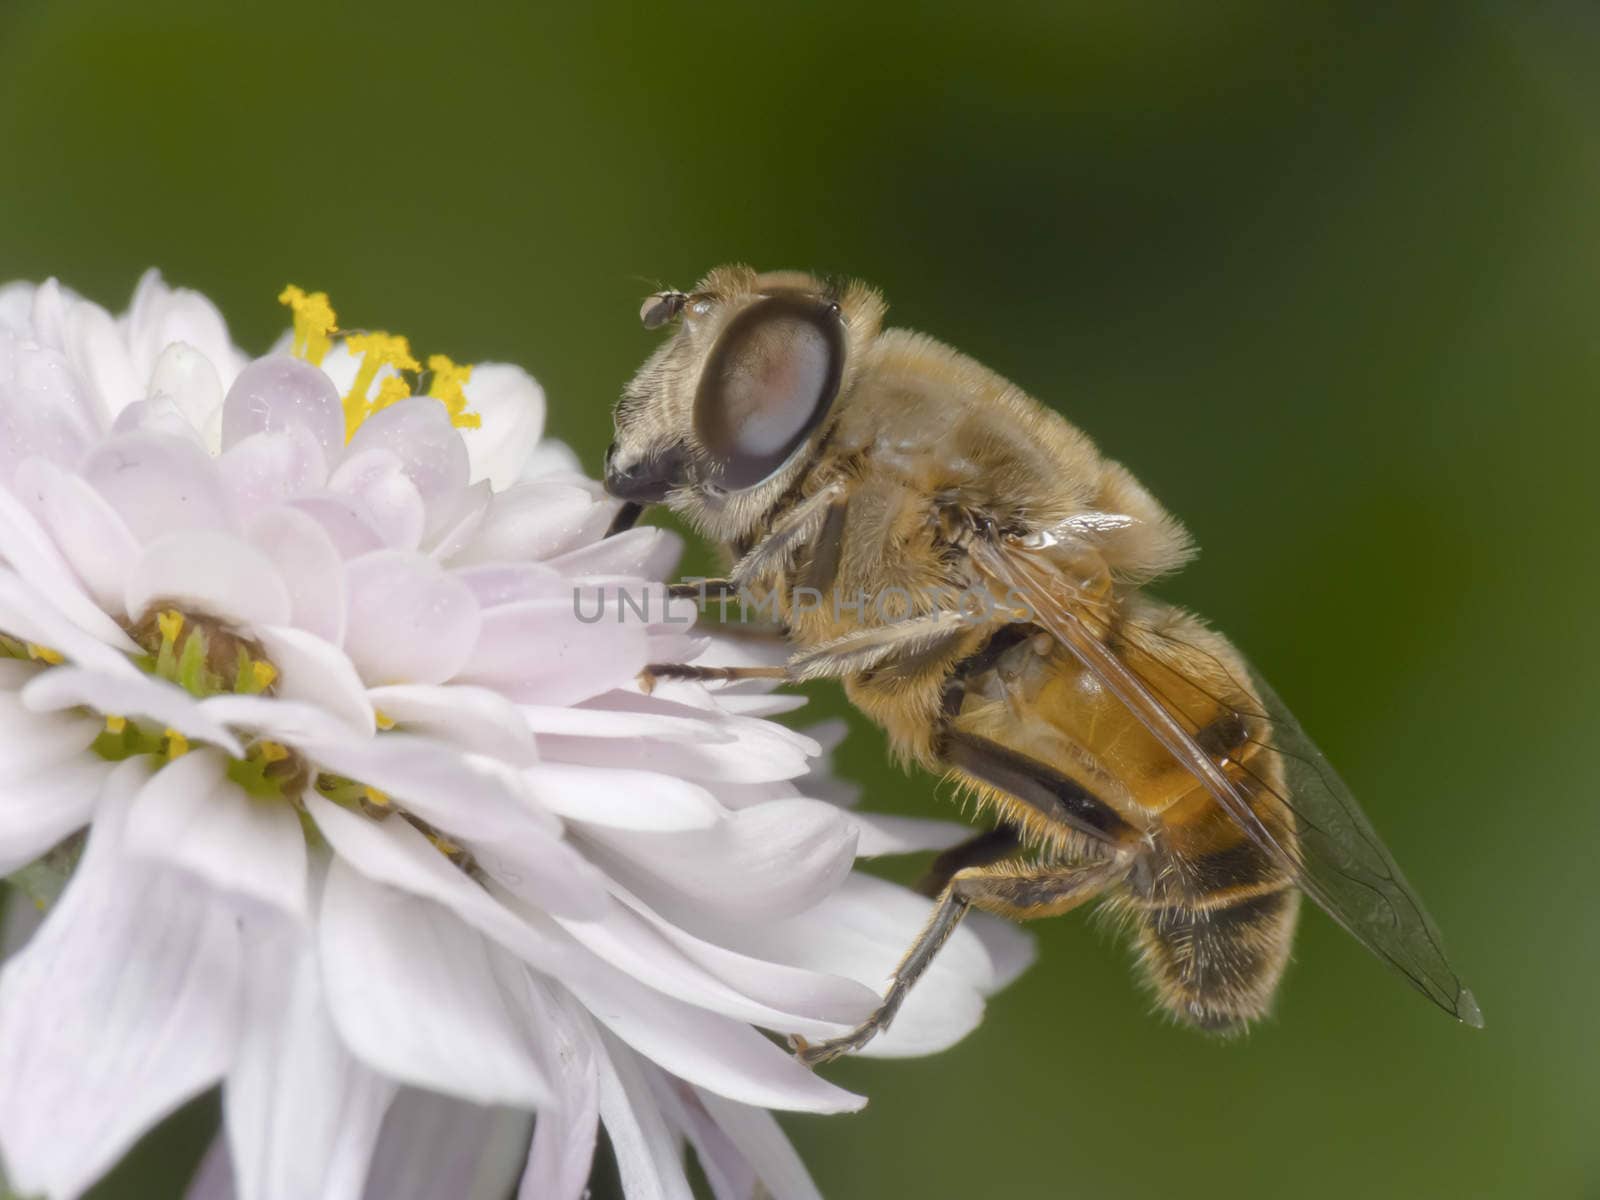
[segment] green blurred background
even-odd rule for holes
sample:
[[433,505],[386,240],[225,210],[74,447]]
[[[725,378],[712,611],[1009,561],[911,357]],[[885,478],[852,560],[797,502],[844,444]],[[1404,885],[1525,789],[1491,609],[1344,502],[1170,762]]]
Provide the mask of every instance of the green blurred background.
[[[1341,768],[1431,906],[1488,1017],[1484,1033],[1453,1026],[1317,913],[1307,917],[1277,1018],[1240,1044],[1214,1044],[1151,1017],[1123,949],[1080,918],[1037,925],[1040,960],[963,1046],[931,1061],[841,1064],[834,1076],[873,1097],[863,1116],[787,1122],[829,1197],[1565,1197],[1600,1195],[1595,863],[1596,445],[1600,424],[1600,18],[1592,4],[1337,5],[1250,0],[1048,4],[443,5],[0,0],[0,277],[54,275],[119,308],[147,264],[216,297],[244,345],[263,349],[284,321],[273,297],[286,280],[329,290],[348,324],[382,324],[463,359],[512,358],[538,374],[552,398],[551,425],[597,471],[617,389],[653,344],[635,319],[640,295],[730,259],[858,274],[885,288],[895,321],[940,334],[1058,407],[1138,473],[1194,530],[1205,555],[1163,594],[1204,611],[1248,649]],[[206,1106],[147,1142],[102,1195],[165,1196],[198,1149]],[[933,787],[887,767],[878,733],[858,721],[841,761],[879,809],[927,813]],[[821,688],[813,714],[845,708]]]

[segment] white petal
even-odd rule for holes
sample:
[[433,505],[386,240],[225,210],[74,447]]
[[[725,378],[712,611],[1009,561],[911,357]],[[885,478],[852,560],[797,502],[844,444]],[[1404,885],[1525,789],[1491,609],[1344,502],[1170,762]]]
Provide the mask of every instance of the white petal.
[[331,492],[349,497],[362,513],[370,527],[378,533],[386,547],[399,550],[415,550],[421,543],[427,516],[423,498],[407,474],[400,459],[388,449],[370,448],[364,451],[348,454],[327,482]]
[[478,604],[467,587],[424,556],[382,550],[347,563],[348,609],[345,650],[368,684],[407,683],[442,683],[458,673],[478,642],[481,625]]
[[543,390],[525,371],[513,365],[494,363],[477,363],[465,388],[469,411],[480,414],[481,427],[461,429],[461,436],[466,445],[473,480],[485,479],[498,491],[512,486],[540,437],[544,421],[545,401]]
[[731,813],[713,829],[682,832],[641,832],[594,825],[586,828],[586,839],[605,848],[605,863],[657,910],[674,919],[686,908],[704,914],[735,916],[744,923],[759,923],[807,910],[834,891],[848,874],[854,857],[855,834],[838,810],[822,802],[788,798]]
[[223,449],[231,447],[253,434],[300,428],[311,434],[327,462],[332,463],[343,453],[345,442],[345,419],[338,389],[323,371],[289,355],[272,355],[252,362],[239,373],[224,401],[221,430]]
[[136,400],[122,408],[111,427],[113,434],[126,434],[142,432],[171,437],[190,442],[203,450],[207,449],[203,439],[171,399],[163,396]]
[[752,728],[749,736],[722,744],[666,744],[642,740],[620,741],[550,735],[540,737],[540,746],[546,757],[572,763],[625,768],[649,769],[684,778],[720,782],[761,782],[790,779],[805,773],[809,764],[805,745],[798,745],[777,726]]
[[708,790],[694,783],[648,770],[598,768],[555,762],[545,762],[522,771],[532,793],[547,809],[561,816],[587,823],[641,831],[703,829],[712,827],[725,815],[722,807]]
[[163,351],[174,342],[188,343],[206,357],[216,368],[223,384],[231,383],[242,362],[242,357],[232,345],[225,322],[215,305],[198,291],[168,286],[157,271],[149,270],[141,277],[127,314],[122,321],[136,375],[147,377]]
[[606,505],[598,503],[587,488],[567,483],[541,482],[519,485],[495,495],[484,524],[474,541],[457,556],[460,562],[523,561],[544,559],[597,539],[611,519]]
[[369,689],[366,698],[398,727],[460,746],[464,750],[493,756],[518,765],[535,763],[540,755],[520,709],[498,693],[484,688],[461,686],[396,685]]
[[373,448],[381,448],[393,452],[404,465],[405,472],[424,499],[446,492],[466,487],[470,480],[468,453],[458,430],[452,424],[442,403],[429,397],[411,397],[400,401],[368,417],[356,431],[347,448],[347,458]]
[[627,1048],[610,1041],[598,1057],[599,1109],[615,1154],[624,1191],[629,1200],[693,1200],[676,1138],[667,1126],[651,1094],[640,1063]]
[[125,584],[125,612],[136,623],[157,607],[170,606],[247,626],[283,624],[289,620],[291,608],[289,591],[268,556],[236,535],[207,531],[189,531],[155,539],[145,548]]
[[18,694],[23,687],[47,669],[41,664],[0,658],[0,779],[14,780],[55,767],[84,753],[103,727],[99,718],[71,712],[36,713],[23,708]]
[[381,537],[368,523],[353,501],[346,497],[325,492],[292,500],[290,505],[315,520],[336,548],[340,557],[347,560],[381,549],[383,545]]
[[925,818],[851,812],[846,817],[858,831],[857,857],[870,857],[947,849],[972,836],[972,829],[959,823]]
[[567,551],[551,559],[548,564],[569,577],[594,576],[660,579],[668,577],[682,553],[682,539],[672,532],[663,528],[641,526]]
[[307,916],[307,862],[303,832],[292,808],[283,799],[256,800],[226,777],[227,760],[215,750],[199,748],[164,766],[142,787],[129,814],[125,842],[128,852],[187,871],[218,891],[265,904],[298,920]]
[[0,1147],[14,1186],[22,1192],[75,1196],[122,1155],[150,1125],[219,1078],[233,1055],[239,1027],[240,949],[233,915],[210,903],[179,875],[130,860],[117,850],[123,809],[144,775],[143,763],[127,763],[109,781],[85,854],[62,897],[31,941],[0,973]]
[[459,667],[462,682],[483,682],[517,700],[548,705],[572,704],[632,681],[646,661],[644,629],[639,625],[584,624],[574,619],[571,600],[533,601],[487,609],[482,614],[480,635],[468,658]]
[[44,528],[23,503],[10,492],[0,488],[0,557],[54,608],[80,629],[107,644],[127,650],[135,648],[115,621],[93,602]]
[[278,699],[316,705],[358,734],[365,735],[375,731],[376,719],[372,704],[352,663],[338,648],[313,632],[287,626],[264,626],[254,631],[268,658],[279,671],[275,692]]
[[160,434],[144,432],[115,435],[102,441],[86,455],[80,472],[123,519],[132,533],[143,544],[179,530],[217,530],[226,528],[230,518],[230,500],[212,458],[200,447],[184,440]]
[[71,833],[87,824],[112,765],[91,757],[84,761],[67,763],[19,778],[11,777],[0,790],[0,877],[32,862]]
[[774,1200],[820,1200],[820,1195],[803,1162],[770,1112],[724,1099],[712,1093],[697,1090],[697,1095],[710,1115],[738,1148],[755,1171]]
[[271,505],[309,494],[322,487],[328,476],[327,462],[313,434],[302,427],[296,426],[286,430],[258,433],[242,439],[222,454],[219,460],[221,475],[237,511],[247,513]]
[[[10,569],[0,565],[0,626],[13,638],[51,648],[73,662],[85,665],[112,676],[139,677],[139,672],[123,655],[67,619],[38,592]],[[136,650],[137,646],[119,631],[119,641],[113,644]]]
[[173,341],[166,346],[154,363],[149,382],[148,398],[169,402],[195,434],[203,436],[222,403],[222,386],[217,366],[199,349],[183,341]]
[[580,1200],[585,1195],[597,1141],[599,1113],[598,1045],[593,1024],[567,991],[544,979],[528,974],[523,1000],[529,1011],[529,1023],[543,1039],[545,1068],[557,1092],[555,1103],[539,1114],[518,1195],[519,1200]]
[[530,1114],[502,1108],[487,1108],[408,1087],[400,1091],[383,1124],[364,1196],[369,1200],[504,1200],[516,1185],[528,1141]]
[[99,432],[94,405],[63,355],[0,330],[0,488],[10,482],[18,464],[36,455],[64,467],[75,465]]
[[225,1119],[239,1200],[353,1200],[361,1195],[381,1123],[396,1086],[351,1057],[332,1026],[312,943],[297,933],[260,938],[252,944],[245,996],[244,1036],[224,1087]]
[[371,882],[337,857],[327,876],[320,927],[322,969],[334,1022],[347,1046],[373,1069],[397,1080],[483,1104],[537,1106],[550,1100],[551,1092],[498,983],[493,958],[502,953],[440,906]]
[[102,307],[87,301],[80,300],[67,306],[62,330],[65,351],[74,368],[90,385],[102,412],[108,420],[114,419],[126,405],[143,398],[151,364],[147,362],[142,370],[137,369],[129,354],[124,339],[111,316]]
[[567,601],[570,607],[573,589],[571,582],[554,569],[544,564],[524,561],[508,561],[474,565],[456,569],[453,573],[467,585],[484,609],[530,601]]
[[475,536],[486,518],[492,495],[487,481],[482,481],[469,487],[441,493],[428,501],[426,524],[421,543],[432,557],[442,562],[451,561]]
[[218,722],[208,717],[198,702],[180,688],[157,678],[142,675],[116,676],[69,666],[59,666],[41,674],[22,690],[23,705],[36,712],[52,711],[81,705],[95,711],[132,718],[146,718],[163,727],[176,729],[192,741],[210,741],[237,757],[243,754],[241,743]]
[[338,549],[321,524],[302,509],[281,505],[255,514],[246,525],[246,538],[270,560],[288,590],[292,624],[336,647],[342,644],[347,606],[343,563]]
[[111,505],[82,478],[38,457],[24,462],[16,474],[15,491],[46,529],[76,575],[103,611],[121,611],[124,582],[138,556],[138,543]]
[[648,738],[652,741],[729,744],[736,740],[735,734],[717,724],[715,720],[664,712],[628,711],[604,707],[606,696],[595,698],[592,708],[543,705],[522,705],[518,707],[528,728],[536,734],[553,734],[602,739]]
[[755,1173],[740,1151],[712,1119],[692,1088],[650,1064],[640,1064],[651,1086],[651,1093],[669,1125],[687,1139],[706,1178],[715,1200],[741,1200],[765,1194]]
[[518,481],[557,480],[569,477],[584,478],[583,467],[576,453],[565,443],[556,439],[544,438],[534,449],[524,464]]

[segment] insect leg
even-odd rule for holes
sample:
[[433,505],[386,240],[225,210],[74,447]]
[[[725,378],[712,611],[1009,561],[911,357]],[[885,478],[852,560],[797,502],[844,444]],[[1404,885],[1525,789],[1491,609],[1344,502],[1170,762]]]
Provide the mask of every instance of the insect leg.
[[791,676],[786,666],[734,666],[722,667],[687,664],[656,663],[647,665],[638,677],[641,688],[648,694],[660,680],[689,680],[705,682],[736,682],[753,679],[790,680]]
[[1127,873],[1131,859],[1120,856],[1086,864],[1031,866],[1004,865],[958,871],[942,895],[931,918],[894,971],[880,1007],[860,1025],[843,1036],[812,1044],[795,1034],[788,1040],[797,1057],[811,1067],[864,1047],[878,1033],[888,1028],[910,991],[972,906],[1018,919],[1059,915],[1097,896]]
[[[834,483],[825,487],[798,504],[780,519],[767,534],[739,559],[731,573],[732,581],[741,586],[752,584],[790,565],[798,552],[817,541],[826,527],[832,526],[835,542],[843,533],[844,486]],[[836,562],[837,546],[830,550],[818,548],[815,552],[819,558],[830,554]],[[831,511],[836,504],[840,510],[836,517]]]
[[938,854],[914,890],[931,899],[939,897],[958,872],[971,867],[988,866],[1017,854],[1022,848],[1020,832],[1017,826],[1008,822],[1002,823]]
[[621,505],[604,535],[608,538],[627,531],[634,527],[644,512],[644,505],[634,501],[628,501]]

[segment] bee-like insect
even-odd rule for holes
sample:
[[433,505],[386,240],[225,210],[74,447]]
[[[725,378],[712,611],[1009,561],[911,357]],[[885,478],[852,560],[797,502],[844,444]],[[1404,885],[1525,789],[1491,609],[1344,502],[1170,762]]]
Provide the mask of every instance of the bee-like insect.
[[678,325],[623,391],[605,471],[607,489],[626,501],[616,528],[631,524],[644,504],[663,502],[729,553],[731,572],[709,586],[772,599],[792,651],[783,668],[652,665],[651,678],[842,678],[850,700],[886,730],[896,756],[951,776],[998,814],[996,827],[939,856],[924,885],[937,906],[894,974],[880,1010],[851,1034],[816,1045],[793,1039],[798,1055],[814,1064],[861,1046],[889,1023],[909,990],[970,906],[1018,919],[1052,916],[1101,898],[1131,925],[1143,971],[1167,1012],[1206,1031],[1233,1032],[1267,1013],[1288,959],[1302,892],[1456,1019],[1481,1026],[1479,1008],[1446,960],[1436,928],[1348,791],[1270,690],[1226,639],[1142,589],[1191,557],[1189,536],[1124,467],[1101,456],[1085,434],[982,365],[925,335],[880,327],[886,305],[870,287],[731,266],[712,271],[692,293],[660,292],[644,302],[644,326]]

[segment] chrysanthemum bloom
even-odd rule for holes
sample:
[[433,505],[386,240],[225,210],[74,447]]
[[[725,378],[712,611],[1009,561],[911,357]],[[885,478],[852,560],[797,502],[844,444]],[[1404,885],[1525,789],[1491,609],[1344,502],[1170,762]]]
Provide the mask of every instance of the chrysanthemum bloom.
[[[644,662],[704,652],[658,586],[678,547],[648,528],[601,540],[614,509],[558,443],[540,442],[544,399],[522,370],[415,358],[403,338],[337,334],[327,297],[286,290],[297,330],[282,352],[249,363],[208,301],[148,276],[119,319],[51,283],[0,289],[0,868],[47,904],[55,880],[67,885],[0,974],[0,1157],[22,1194],[78,1196],[156,1121],[187,1098],[220,1082],[226,1125],[193,1194],[270,1198],[467,1195],[470,1179],[506,1169],[529,1198],[581,1196],[602,1119],[631,1195],[687,1196],[681,1147],[692,1144],[720,1196],[811,1196],[813,1185],[767,1110],[842,1111],[864,1102],[803,1068],[760,1029],[824,1038],[862,1019],[927,909],[917,896],[850,870],[857,855],[945,844],[949,827],[856,816],[828,795],[815,740],[764,720],[787,700],[673,685],[644,696],[634,680]],[[981,925],[960,933],[873,1053],[913,1055],[946,1047],[976,1024],[984,995],[1023,966],[1025,942]]]

